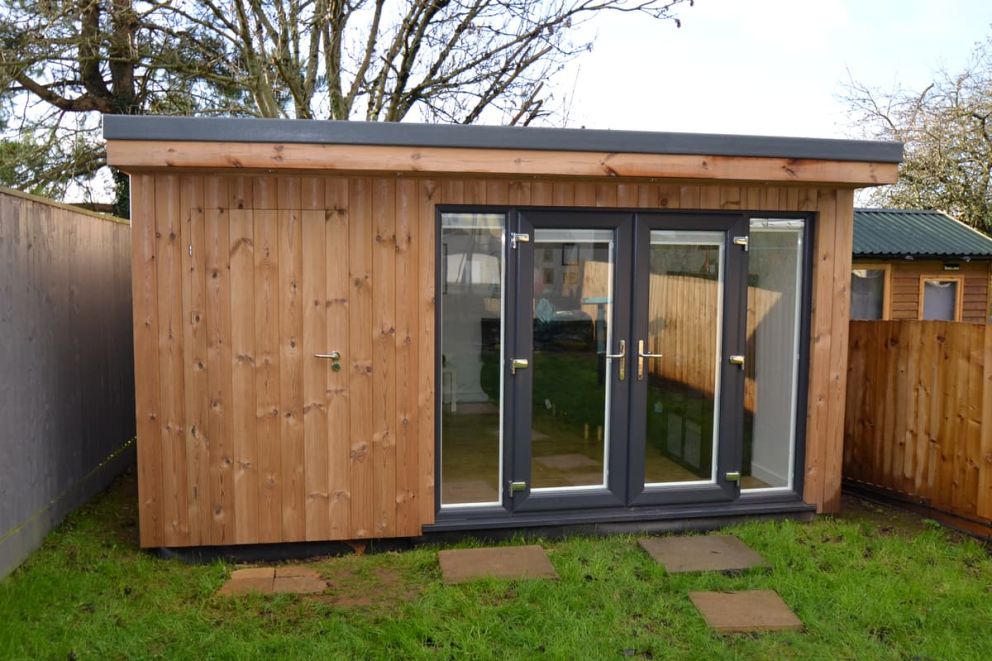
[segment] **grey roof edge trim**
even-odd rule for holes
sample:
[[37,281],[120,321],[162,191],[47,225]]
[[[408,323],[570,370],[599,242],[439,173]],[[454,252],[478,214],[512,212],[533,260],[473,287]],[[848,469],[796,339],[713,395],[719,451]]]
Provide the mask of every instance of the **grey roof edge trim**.
[[192,141],[225,142],[318,144],[532,150],[689,155],[710,155],[897,163],[903,159],[903,144],[897,142],[812,138],[582,129],[313,120],[104,115],[103,135],[108,140]]

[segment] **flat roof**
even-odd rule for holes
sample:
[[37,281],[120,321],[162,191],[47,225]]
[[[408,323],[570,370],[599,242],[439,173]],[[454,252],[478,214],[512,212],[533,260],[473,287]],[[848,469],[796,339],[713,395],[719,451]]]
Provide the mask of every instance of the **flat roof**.
[[687,155],[710,155],[894,163],[903,161],[903,144],[895,142],[764,136],[526,127],[315,120],[104,115],[104,137],[109,140],[178,141],[321,144],[563,151]]

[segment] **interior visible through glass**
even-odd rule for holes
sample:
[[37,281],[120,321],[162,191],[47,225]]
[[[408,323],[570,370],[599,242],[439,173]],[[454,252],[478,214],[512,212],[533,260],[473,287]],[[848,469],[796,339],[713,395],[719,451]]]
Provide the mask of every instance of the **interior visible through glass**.
[[885,277],[885,269],[876,269],[856,268],[852,270],[851,287],[851,306],[850,319],[855,320],[881,320],[883,316]]
[[614,235],[612,230],[536,229],[534,240],[533,350],[532,354],[533,410],[531,441],[532,489],[590,487],[606,485],[605,459],[609,436],[609,401],[607,348],[611,346],[611,333],[613,310]]
[[442,215],[441,232],[440,350],[441,354],[440,485],[442,505],[471,504],[494,504],[500,502],[501,464],[502,320],[504,269],[503,250],[505,218],[503,214],[446,213]]
[[652,231],[650,237],[648,297],[648,331],[643,353],[661,355],[654,358],[635,358],[635,378],[647,379],[645,484],[652,485],[714,480],[718,422],[719,380],[718,359],[721,349],[724,233],[720,232],[688,231]]
[[799,335],[803,263],[803,221],[796,219],[752,219],[749,252],[747,343],[745,370],[744,453],[741,485],[743,489],[776,488],[791,487],[794,463],[799,351]]
[[958,282],[954,280],[941,281],[937,280],[928,280],[924,282],[923,303],[923,320],[945,320],[952,321],[956,319],[958,288]]

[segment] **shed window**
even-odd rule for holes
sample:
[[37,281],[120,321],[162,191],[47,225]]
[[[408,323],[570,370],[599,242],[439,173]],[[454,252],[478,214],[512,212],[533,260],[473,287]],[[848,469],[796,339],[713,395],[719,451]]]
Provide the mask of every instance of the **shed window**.
[[851,285],[851,308],[850,319],[855,320],[880,320],[885,319],[886,268],[856,268],[852,270]]
[[941,320],[954,321],[958,319],[960,288],[960,282],[955,279],[935,279],[931,280],[924,280],[922,286],[922,320]]

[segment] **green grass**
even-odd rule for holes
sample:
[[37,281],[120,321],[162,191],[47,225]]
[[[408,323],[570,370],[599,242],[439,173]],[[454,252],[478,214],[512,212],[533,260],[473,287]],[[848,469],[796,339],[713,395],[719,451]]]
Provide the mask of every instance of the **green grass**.
[[[459,586],[442,586],[434,547],[423,546],[407,552],[326,558],[312,563],[333,585],[323,597],[276,596],[227,599],[213,596],[232,568],[222,563],[195,566],[158,558],[135,549],[134,480],[128,475],[98,500],[70,517],[22,567],[0,584],[0,658],[468,658],[713,658],[992,659],[992,562],[982,545],[901,514],[853,502],[843,518],[822,517],[812,523],[778,522],[747,523],[730,529],[771,563],[772,570],[731,575],[715,574],[668,576],[637,547],[635,536],[581,537],[542,541],[562,579],[558,581],[481,582]],[[806,624],[806,632],[727,636],[711,634],[686,597],[690,590],[737,590],[752,588],[774,588]]]

